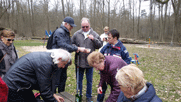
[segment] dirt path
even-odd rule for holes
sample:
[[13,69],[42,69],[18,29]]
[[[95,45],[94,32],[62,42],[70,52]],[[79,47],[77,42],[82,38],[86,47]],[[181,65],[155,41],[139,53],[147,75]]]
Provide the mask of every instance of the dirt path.
[[[136,44],[124,44],[127,46],[134,46],[140,48],[144,48],[149,49],[147,48],[154,49],[161,49],[159,50],[163,49],[176,50],[181,51],[181,47],[173,47],[169,46],[157,45],[150,45],[150,47],[147,46],[149,45],[144,44],[146,45]],[[45,46],[44,47],[42,46],[22,46],[23,49],[30,52],[42,51],[46,51],[47,50]]]
[[45,45],[44,47],[42,46],[22,46],[23,49],[27,51],[32,52],[42,51],[46,51],[47,50]]

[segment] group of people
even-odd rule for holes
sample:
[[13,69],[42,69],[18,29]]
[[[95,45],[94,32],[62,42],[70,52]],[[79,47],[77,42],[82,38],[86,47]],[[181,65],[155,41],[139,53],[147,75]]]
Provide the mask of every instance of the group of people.
[[[156,95],[155,90],[152,84],[145,81],[142,71],[136,66],[130,63],[129,54],[125,47],[119,39],[119,33],[115,28],[109,31],[109,27],[106,26],[103,30],[105,31],[101,36],[97,33],[91,28],[90,20],[85,17],[82,18],[81,23],[81,29],[75,32],[71,38],[70,33],[72,29],[76,26],[73,18],[68,16],[64,19],[60,28],[56,29],[51,36],[53,37],[52,48],[47,50],[46,52],[35,52],[25,55],[18,59],[18,57],[13,43],[15,36],[14,31],[7,29],[1,29],[0,54],[0,72],[1,78],[3,78],[2,82],[5,82],[7,86],[5,86],[8,91],[9,92],[4,95],[9,97],[6,100],[4,96],[4,102],[38,102],[32,90],[39,90],[41,96],[44,102],[62,102],[65,100],[56,94],[56,89],[58,89],[58,93],[65,91],[65,82],[66,84],[68,66],[72,63],[71,58],[71,52],[76,52],[75,57],[75,72],[79,71],[79,74],[75,76],[78,78],[78,82],[81,98],[82,96],[82,89],[83,85],[82,83],[85,71],[87,83],[86,96],[86,102],[92,102],[92,89],[93,69],[99,70],[100,77],[100,81],[97,90],[98,95],[97,98],[97,102],[103,102],[105,93],[107,89],[107,85],[110,85],[111,89],[111,92],[106,102],[161,102],[161,99]],[[99,52],[94,50],[99,49]]]

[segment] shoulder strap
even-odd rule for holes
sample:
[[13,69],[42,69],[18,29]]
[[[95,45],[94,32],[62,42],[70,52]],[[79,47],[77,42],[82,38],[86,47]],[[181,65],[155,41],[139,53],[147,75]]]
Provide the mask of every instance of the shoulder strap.
[[5,57],[7,53],[2,57],[1,61],[0,59],[0,64],[4,58]]

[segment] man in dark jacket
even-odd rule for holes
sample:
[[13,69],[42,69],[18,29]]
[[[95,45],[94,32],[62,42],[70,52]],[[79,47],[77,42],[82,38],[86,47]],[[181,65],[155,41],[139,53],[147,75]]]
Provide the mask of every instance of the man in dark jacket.
[[[72,43],[76,45],[77,46],[87,48],[91,50],[92,51],[90,52],[95,51],[95,49],[99,49],[102,45],[101,39],[100,38],[98,34],[91,28],[89,19],[87,18],[82,18],[81,23],[81,29],[74,33],[74,35],[72,37]],[[82,82],[84,74],[84,71],[86,71],[87,87],[86,95],[87,99],[88,102],[90,102],[91,101],[92,87],[93,68],[90,66],[89,65],[87,61],[87,56],[90,54],[88,53],[79,53],[79,56],[77,53],[75,56],[75,61],[76,69],[78,64],[79,66],[79,83],[80,95],[82,95]],[[77,63],[77,61],[78,59],[79,60],[78,62],[80,63]],[[76,71],[77,73],[77,68]]]
[[116,79],[118,82],[121,89],[121,91],[119,96],[117,102],[162,102],[162,100],[157,96],[154,88],[152,84],[145,81],[143,73],[135,64],[131,64],[126,66],[125,66],[118,71],[116,75]]
[[41,96],[45,102],[54,102],[59,101],[57,102],[64,101],[64,99],[63,98],[54,94],[53,90],[55,90],[55,86],[53,80],[51,79],[57,78],[53,76],[59,67],[60,68],[64,68],[66,64],[70,61],[71,57],[70,53],[65,50],[59,49],[55,49],[53,50],[49,50],[46,52],[36,52],[30,53],[24,56],[23,56],[15,62],[15,63],[10,69],[4,77],[3,79],[7,85],[9,89],[8,98],[8,102],[36,102],[35,96],[34,95],[32,91],[33,89],[41,91],[40,92]]
[[[101,50],[100,52],[104,55],[107,56],[111,55],[109,56],[114,56],[122,58],[127,64],[130,64],[130,60],[128,51],[127,51],[125,46],[123,44],[119,39],[119,32],[115,29],[113,29],[109,31],[108,36],[108,40],[107,40],[108,42]],[[106,92],[107,88],[107,86],[105,82],[102,87],[103,91],[102,94],[98,94],[97,98],[97,102],[103,102],[104,96]]]
[[[69,52],[78,51],[84,52],[84,49],[79,48],[81,47],[73,46],[71,42],[70,33],[74,26],[75,27],[77,26],[74,24],[74,20],[73,18],[68,16],[69,17],[64,18],[64,22],[63,20],[61,27],[60,25],[60,28],[56,29],[55,33],[53,35],[53,42],[52,49],[55,49],[60,48],[65,49]],[[57,79],[56,78],[57,83],[56,85],[58,88],[58,93],[63,92],[65,89],[65,85],[67,77],[67,70],[68,64],[64,67],[66,68],[60,69],[58,70],[56,75]],[[55,89],[54,91],[56,91]],[[59,74],[60,73],[62,74]]]

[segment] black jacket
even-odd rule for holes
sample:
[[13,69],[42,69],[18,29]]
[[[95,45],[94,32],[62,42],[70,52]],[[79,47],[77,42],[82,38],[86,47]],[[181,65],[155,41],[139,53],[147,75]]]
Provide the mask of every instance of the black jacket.
[[44,101],[47,102],[55,102],[56,100],[53,96],[53,91],[52,91],[55,85],[52,84],[54,84],[52,79],[54,78],[54,74],[57,70],[57,65],[54,65],[51,56],[50,58],[50,53],[46,52],[32,52],[34,53],[30,53],[18,59],[15,63],[9,70],[3,78],[8,87],[8,88],[19,91],[20,90],[25,90],[23,89],[31,90],[36,89],[34,90],[39,90]]

